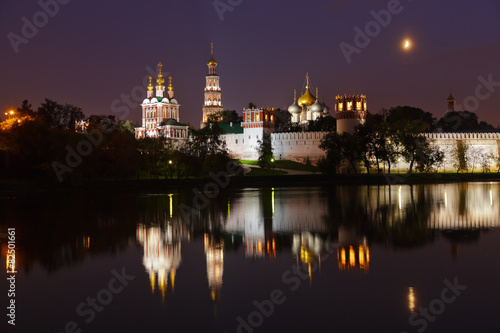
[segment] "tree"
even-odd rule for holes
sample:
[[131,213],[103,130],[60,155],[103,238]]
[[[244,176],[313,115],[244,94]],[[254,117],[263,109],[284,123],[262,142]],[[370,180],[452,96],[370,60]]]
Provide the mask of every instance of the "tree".
[[258,159],[258,163],[261,168],[265,168],[268,169],[272,166],[273,152],[271,140],[271,135],[266,133],[264,133],[262,140],[257,141],[258,145],[257,150],[259,155]]
[[23,100],[21,106],[17,108],[17,110],[20,116],[23,117],[25,116],[32,117],[34,116],[34,112],[32,108],[32,105],[27,101],[29,100]]
[[467,155],[467,160],[468,160],[471,167],[471,170],[473,173],[476,166],[480,167],[483,172],[484,172],[489,169],[490,161],[492,157],[490,154],[484,151],[485,146],[469,146],[466,153]]
[[241,123],[243,120],[242,116],[239,116],[235,110],[225,110],[223,111],[216,112],[214,113],[209,115],[207,121],[207,123],[230,124],[231,123]]
[[250,109],[254,109],[258,107],[253,103],[253,102],[249,102],[248,107]]
[[441,166],[443,165],[444,161],[444,152],[438,146],[424,146],[423,150],[418,153],[416,161],[417,165],[417,170],[421,172],[430,172],[434,170],[438,171]]
[[317,120],[312,120],[308,122],[307,130],[308,132],[321,131],[329,132],[337,130],[336,129],[336,118],[329,116],[321,116],[316,119]]
[[57,128],[74,132],[76,123],[84,119],[85,117],[81,109],[81,108],[75,106],[70,104],[61,105],[56,102],[49,99],[45,99],[45,101],[37,110],[36,116],[42,118],[49,127]]
[[323,173],[330,174],[334,174],[338,173],[343,158],[342,153],[342,142],[340,136],[337,132],[331,132],[322,138],[319,148],[325,151],[325,157],[321,158],[318,162],[318,166]]
[[496,129],[491,125],[483,121],[479,122],[478,117],[474,112],[464,111],[454,111],[448,112],[437,122],[437,127],[443,131],[448,132],[474,131],[481,130],[492,130]]
[[450,156],[451,154],[451,161],[456,169],[458,174],[459,171],[467,171],[469,166],[468,153],[469,146],[461,140],[457,140],[455,146],[452,150]]
[[290,112],[287,111],[289,110],[282,110],[278,108],[274,112],[274,116],[275,132],[277,133],[288,132],[290,128],[291,122],[291,116]]
[[382,113],[386,115],[386,119],[389,123],[408,122],[419,121],[427,125],[428,130],[433,130],[435,126],[436,120],[430,112],[426,112],[419,108],[408,106],[398,106],[390,108],[389,110],[383,110]]

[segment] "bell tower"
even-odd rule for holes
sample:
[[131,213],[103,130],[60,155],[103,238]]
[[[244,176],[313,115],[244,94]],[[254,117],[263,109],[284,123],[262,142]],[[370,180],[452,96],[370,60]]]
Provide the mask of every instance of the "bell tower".
[[205,126],[208,120],[208,117],[212,114],[223,111],[223,108],[221,98],[221,89],[219,81],[220,79],[219,75],[216,74],[217,61],[213,58],[213,43],[211,43],[211,56],[207,63],[208,68],[209,72],[206,76],[206,85],[204,91],[203,119],[201,124],[201,128]]
[[454,106],[455,108],[455,103],[456,101],[452,95],[451,91],[450,89],[450,94],[447,100],[446,100],[448,107],[447,111],[449,112],[453,112],[455,111]]

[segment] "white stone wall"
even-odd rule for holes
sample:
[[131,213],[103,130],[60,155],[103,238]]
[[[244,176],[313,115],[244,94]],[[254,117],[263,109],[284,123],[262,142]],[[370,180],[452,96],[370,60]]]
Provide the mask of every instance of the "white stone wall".
[[[320,158],[324,156],[325,152],[319,148],[320,143],[323,138],[329,132],[293,132],[291,133],[272,133],[271,136],[273,151],[275,159],[285,159],[300,162],[305,162],[308,157],[314,163]],[[454,148],[457,140],[463,140],[467,145],[476,147],[493,156],[498,157],[500,145],[500,133],[426,133],[425,136],[434,142],[433,144],[440,147],[445,153],[446,160],[444,165],[443,170],[449,171],[453,170],[451,152]],[[257,152],[258,140],[262,140],[263,128],[253,128],[251,129],[245,129],[243,134],[227,134],[222,136],[226,141],[227,147],[230,153],[234,158],[252,160],[257,160],[258,156]],[[407,172],[409,164],[402,160],[391,165],[392,172]],[[496,168],[495,161],[491,160],[491,169]],[[479,169],[478,165],[475,169]]]
[[277,133],[271,134],[272,145],[275,158],[278,159],[284,159],[303,162],[309,157],[312,162],[316,162],[319,158],[324,156],[325,152],[318,147],[322,139],[328,132],[294,132],[292,133]]
[[236,159],[241,159],[243,158],[244,146],[244,134],[226,134],[221,136],[222,139],[226,141],[226,146],[231,156]]

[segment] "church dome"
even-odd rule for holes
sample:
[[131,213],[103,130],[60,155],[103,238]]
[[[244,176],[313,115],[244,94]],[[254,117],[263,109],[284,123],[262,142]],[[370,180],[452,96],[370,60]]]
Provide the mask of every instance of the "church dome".
[[213,54],[210,59],[207,61],[207,65],[210,66],[217,66],[217,61],[213,58]]
[[293,104],[289,106],[288,111],[291,113],[301,113],[302,111],[301,107],[298,105],[296,101],[295,100]]
[[326,115],[330,114],[330,109],[324,102],[322,103],[323,107],[323,113]]
[[314,113],[322,113],[323,111],[323,105],[319,102],[318,98],[312,106],[311,105],[310,111]]
[[310,87],[306,86],[306,92],[300,97],[298,101],[298,105],[302,107],[305,106],[310,106],[314,103],[316,99],[315,96],[310,93],[309,88]]

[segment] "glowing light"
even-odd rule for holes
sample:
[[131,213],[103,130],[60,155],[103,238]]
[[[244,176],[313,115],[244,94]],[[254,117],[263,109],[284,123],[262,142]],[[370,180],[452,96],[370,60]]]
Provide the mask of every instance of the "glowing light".
[[412,41],[409,39],[405,39],[402,44],[403,49],[406,50],[410,50],[412,47]]
[[275,199],[274,201],[274,188],[272,188],[272,212],[274,218]]
[[413,287],[409,287],[408,300],[408,305],[410,312],[412,312],[413,313],[415,309],[415,302],[416,300],[414,291]]
[[355,257],[355,253],[353,248],[354,247],[350,246],[349,253],[349,261],[350,267],[355,267],[356,265]]
[[402,194],[401,190],[402,190],[401,186],[399,186],[398,191],[398,196],[399,210],[401,210],[402,206]]
[[173,210],[173,194],[169,194],[168,197],[169,195],[169,212],[170,218],[172,218]]

